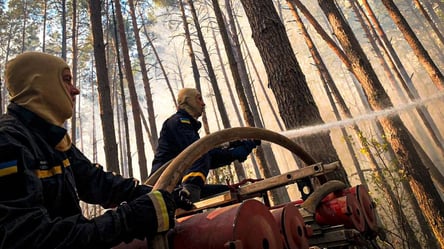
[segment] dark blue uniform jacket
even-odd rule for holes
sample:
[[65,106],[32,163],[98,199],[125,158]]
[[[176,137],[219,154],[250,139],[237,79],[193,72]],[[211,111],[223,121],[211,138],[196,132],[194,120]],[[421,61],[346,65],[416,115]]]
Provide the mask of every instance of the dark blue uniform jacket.
[[92,163],[73,145],[67,152],[61,152],[54,149],[55,145],[65,136],[66,130],[60,127],[49,124],[31,112],[13,103],[8,106],[8,112],[0,118],[0,248],[4,249],[11,248],[42,248],[46,249],[55,248],[108,248],[117,243],[120,225],[113,212],[108,212],[97,218],[89,220],[82,215],[79,200],[94,204],[99,204],[106,208],[114,207],[124,201],[129,201],[151,190],[149,186],[140,186],[135,179],[125,179],[110,172],[104,172],[101,166]]
[[[201,123],[195,119],[184,110],[180,109],[173,115],[164,122],[161,130],[158,145],[153,162],[151,174],[160,168],[164,164],[174,158],[184,150],[188,146],[199,139],[200,137],[198,132],[201,127]],[[235,160],[227,148],[214,148],[200,158],[186,171],[182,180],[183,183],[192,183],[202,187],[204,184],[209,171],[211,169],[217,168],[229,164]]]

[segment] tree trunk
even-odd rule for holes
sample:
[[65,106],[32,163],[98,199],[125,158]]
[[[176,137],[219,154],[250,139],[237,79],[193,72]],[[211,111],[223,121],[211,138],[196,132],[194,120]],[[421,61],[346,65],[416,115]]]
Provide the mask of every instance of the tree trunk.
[[244,48],[247,54],[248,55],[246,55],[250,62],[251,66],[252,66],[260,85],[262,91],[265,97],[273,115],[278,126],[280,131],[283,131],[284,129],[281,121],[277,114],[277,113],[264,86],[265,85],[259,74],[259,72],[256,66],[256,62],[255,62],[247,45],[246,44],[243,34],[242,29],[241,31],[240,25],[237,18],[235,18],[236,24],[238,28],[239,36],[241,38],[242,44],[245,44],[243,48]]
[[28,2],[26,1],[24,1],[23,12],[23,23],[22,30],[21,50],[22,54],[26,49],[26,46],[25,41],[27,25],[28,12],[27,8]]
[[130,95],[133,118],[135,129],[135,133],[137,149],[139,165],[140,173],[140,179],[143,183],[147,179],[148,175],[147,164],[144,145],[143,133],[140,114],[141,112],[134,81],[129,53],[124,26],[123,16],[122,15],[121,6],[119,1],[115,1],[116,14],[120,40],[121,43],[125,69],[125,75],[128,83],[128,87]]
[[62,28],[61,32],[62,36],[61,47],[61,56],[65,61],[67,58],[67,38],[66,33],[67,35],[66,20],[66,0],[61,0],[61,12],[62,10],[61,17],[61,24]]
[[242,52],[237,34],[238,33],[236,27],[234,14],[233,16],[231,5],[229,0],[225,0],[225,4],[226,6],[228,19],[227,22],[229,30],[232,51],[237,63],[237,67],[239,72],[239,74],[245,95],[249,104],[249,107],[251,111],[254,123],[252,126],[262,128],[263,126],[262,122],[260,118],[259,112],[255,102],[254,95],[252,91],[252,85],[250,81]]
[[[251,109],[253,106],[248,104],[242,83],[242,78],[239,71],[238,61],[233,50],[223,18],[217,0],[213,0],[213,7],[215,11],[216,17],[224,44],[230,66],[236,89],[242,109],[244,113],[244,119],[248,126],[254,127],[255,123]],[[280,172],[276,164],[267,166],[265,155],[268,152],[270,156],[272,155],[270,147],[264,148],[269,151],[264,151],[263,147],[259,146],[256,150],[256,156],[262,176],[268,178],[280,174]],[[275,204],[287,202],[289,201],[288,193],[284,189],[280,188],[270,192],[271,201]],[[256,124],[261,126],[261,123]]]
[[106,164],[108,170],[118,173],[120,172],[119,167],[117,146],[116,141],[112,106],[111,102],[108,73],[105,55],[105,46],[103,42],[103,35],[101,19],[101,8],[99,2],[93,0],[89,2],[90,10],[91,26],[93,31],[94,51],[94,56],[96,64],[97,79],[99,98],[101,110],[101,118],[103,134],[107,134],[102,138],[104,139]]
[[392,0],[381,0],[387,9],[389,14],[397,26],[404,36],[404,37],[413,50],[419,61],[423,66],[428,73],[432,81],[440,91],[444,89],[444,76],[439,69],[435,64],[426,50],[422,45],[405,19],[402,15],[397,7]]
[[[338,103],[343,103],[342,108],[347,108],[344,101],[339,94],[331,76],[318,51],[305,26],[296,9],[296,7],[291,1],[287,0],[288,5],[304,38],[308,48],[318,70],[321,79],[323,83],[324,89],[327,95],[332,108],[335,115],[336,120],[340,121],[341,119],[338,109],[332,95],[335,95],[337,100],[339,99]],[[351,157],[358,176],[362,184],[367,185],[365,177],[362,171],[350,140],[346,138],[348,137],[347,132],[344,127],[341,127],[341,133],[345,140],[347,148]],[[347,117],[348,119],[351,115]]]
[[161,60],[156,48],[154,45],[149,33],[146,28],[146,26],[144,22],[143,15],[139,15],[142,19],[142,24],[144,31],[145,36],[149,44],[150,45],[155,56],[156,60],[159,64],[161,70],[166,82],[168,88],[172,98],[175,107],[177,107],[177,102],[176,97],[173,90],[167,73],[163,65],[163,64],[162,60]]
[[[444,23],[442,19],[438,16],[437,12],[440,13],[438,12],[440,11],[435,11],[433,5],[433,1],[423,0],[421,2],[425,7],[434,24],[437,26],[438,30],[443,31],[444,29]],[[440,8],[437,5],[436,9]],[[441,11],[444,11],[444,9],[441,9]],[[442,6],[442,3],[441,4]]]
[[[47,0],[44,0],[44,6],[43,19],[42,42],[42,52],[45,53],[46,51],[46,32],[47,14]],[[74,8],[73,10],[73,14],[75,12]],[[73,18],[73,23],[75,23],[75,21]],[[75,0],[73,3],[73,8],[74,6],[74,4]]]
[[150,142],[153,153],[156,150],[158,141],[158,135],[155,117],[154,107],[151,90],[151,87],[148,76],[148,71],[146,67],[145,58],[140,38],[139,28],[137,22],[135,11],[134,2],[133,0],[129,0],[128,3],[129,4],[132,23],[137,49],[138,58],[139,60],[143,83],[145,91],[147,106],[148,115],[149,131],[146,133],[149,134]]
[[[409,178],[410,185],[419,203],[422,210],[433,229],[434,233],[442,247],[444,246],[444,237],[442,234],[444,227],[444,204],[431,180],[430,174],[420,159],[409,136],[409,133],[402,122],[398,115],[380,119],[388,140],[392,147],[396,155],[398,163],[406,173]],[[352,68],[361,83],[370,103],[374,110],[383,110],[392,107],[392,103],[372,68],[367,58],[354,35],[351,29],[345,21],[333,2],[329,0],[319,0],[319,4],[327,17],[333,29],[335,34],[351,62]]]
[[[230,96],[230,100],[233,106],[237,119],[240,124],[240,126],[244,126],[242,116],[241,118],[240,112],[235,99],[226,69],[223,60],[220,47],[217,38],[216,34],[215,29],[213,26],[213,22],[210,22],[210,28],[213,40],[215,45],[215,49],[219,62],[222,73],[223,76],[225,81],[228,92]],[[207,11],[208,13],[209,11],[209,4],[207,3],[205,4]],[[221,15],[221,13],[219,13],[215,15]],[[216,8],[213,8],[216,13]]]
[[[73,86],[78,87],[77,83],[77,79],[78,71],[77,73],[78,65],[78,55],[77,32],[77,0],[73,0],[72,3],[72,77]],[[76,132],[77,128],[77,109],[78,103],[75,103],[71,120],[71,137],[72,141],[76,144],[77,136]],[[45,13],[46,11],[46,0],[45,2]]]
[[[285,29],[277,14],[272,1],[240,0],[243,6],[251,26],[253,39],[258,48],[267,73],[270,86],[275,95],[282,118],[287,129],[292,129],[300,127],[314,125],[323,123],[320,113],[310,92],[305,78],[296,59]],[[326,163],[328,162],[339,161],[339,159],[328,132],[307,136],[303,136],[296,139],[301,146],[318,161]],[[326,181],[328,178],[342,180],[349,185],[345,171],[337,171],[330,175],[326,175],[321,181]]]
[[444,46],[444,37],[441,31],[438,27],[433,21],[431,17],[425,9],[422,4],[419,0],[413,0],[416,6],[425,18],[435,33],[442,45],[443,44]]
[[113,4],[111,4],[113,15],[113,21],[114,31],[113,35],[114,41],[114,47],[116,51],[117,70],[119,77],[119,85],[121,100],[121,104],[119,105],[122,109],[123,120],[122,121],[124,125],[124,133],[126,150],[122,148],[123,151],[126,151],[126,160],[122,160],[126,163],[128,170],[128,176],[133,177],[133,171],[132,160],[131,147],[129,131],[128,122],[129,124],[128,117],[126,98],[124,86],[124,79],[122,69],[123,67],[121,62],[119,45],[118,38],[118,34],[117,23]]
[[[444,147],[442,141],[444,141],[440,134],[437,126],[433,120],[431,116],[425,107],[421,105],[416,108],[417,112],[423,123],[428,133],[437,147],[440,151],[444,157]],[[399,88],[398,86],[392,77],[396,76],[401,85],[408,96],[410,101],[415,101],[415,95],[410,89],[400,72],[397,68],[394,62],[390,56],[388,56],[389,53],[386,49],[384,50],[387,60],[381,60],[381,65],[390,67],[385,70],[387,73],[389,78],[393,83],[395,87]],[[376,32],[372,27],[370,20],[366,19],[366,24],[363,23],[364,30],[368,30],[369,33],[367,34],[368,38],[375,50],[379,58],[384,58],[383,53],[379,49],[379,47],[373,41],[377,41],[380,47],[384,49],[385,48],[380,39],[375,33]],[[363,13],[362,8],[356,3],[352,6],[356,6],[358,12]],[[405,97],[401,90],[398,90],[403,101],[407,102]],[[392,70],[390,72],[389,68]]]
[[193,18],[194,24],[202,51],[204,57],[204,61],[206,65],[209,78],[216,100],[217,105],[218,109],[224,128],[230,128],[231,126],[221,93],[219,88],[210,57],[202,32],[196,10],[194,4],[192,0],[187,0]]
[[[236,23],[235,22],[236,18],[234,17],[232,8],[229,0],[225,0],[228,17],[228,26],[230,29],[231,45],[235,59],[236,59],[243,90],[249,103],[249,108],[251,111],[253,119],[248,122],[250,126],[264,128],[264,124],[261,119],[259,105],[255,100],[253,92],[254,87],[249,78],[247,68],[240,45],[239,39],[237,35]],[[280,170],[274,157],[274,154],[270,146],[260,146],[256,151],[256,160],[264,177],[269,177],[281,174]],[[275,190],[271,191],[271,198],[274,203],[284,203],[290,201],[285,188],[280,188]]]
[[[195,79],[196,89],[197,89],[203,94],[201,89],[200,78],[199,68],[198,68],[192,44],[191,35],[189,29],[187,18],[185,11],[184,5],[183,4],[183,0],[179,0],[179,5],[181,12],[182,19],[185,33],[185,37],[186,43],[188,48],[192,66],[194,81]],[[202,121],[204,129],[206,134],[209,134],[210,132],[206,115],[205,110],[202,114]]]

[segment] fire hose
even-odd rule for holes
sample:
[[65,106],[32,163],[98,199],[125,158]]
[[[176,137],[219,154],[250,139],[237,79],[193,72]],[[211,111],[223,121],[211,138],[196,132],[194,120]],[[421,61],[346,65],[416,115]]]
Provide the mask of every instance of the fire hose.
[[[160,170],[158,179],[150,178],[147,182],[155,182],[153,189],[163,189],[172,192],[185,170],[189,168],[196,160],[206,153],[212,148],[226,142],[229,142],[241,139],[259,139],[275,143],[282,146],[290,151],[300,158],[305,164],[310,165],[315,163],[314,159],[298,145],[288,138],[280,134],[262,128],[246,127],[236,127],[215,132],[200,139],[189,146],[175,158],[171,162],[167,168],[165,164]],[[157,235],[153,238],[148,240],[148,248],[164,249],[168,249],[168,243],[165,235]]]

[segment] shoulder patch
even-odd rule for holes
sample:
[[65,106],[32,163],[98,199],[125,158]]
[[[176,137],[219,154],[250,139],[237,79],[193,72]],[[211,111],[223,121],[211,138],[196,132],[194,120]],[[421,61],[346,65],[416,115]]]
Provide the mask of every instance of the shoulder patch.
[[189,118],[180,118],[180,122],[183,123],[187,124],[191,124],[191,122]]
[[17,160],[11,160],[13,161],[1,162],[0,165],[0,177],[9,175],[17,173]]

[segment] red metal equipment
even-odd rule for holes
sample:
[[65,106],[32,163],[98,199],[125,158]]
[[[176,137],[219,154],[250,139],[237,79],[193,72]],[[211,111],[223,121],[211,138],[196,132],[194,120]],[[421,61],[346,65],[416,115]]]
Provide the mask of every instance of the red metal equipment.
[[355,196],[351,194],[347,194],[343,196],[334,197],[330,199],[331,195],[327,196],[317,208],[316,210],[315,219],[318,224],[323,225],[338,225],[343,224],[345,228],[352,228],[362,232],[365,230],[365,222],[363,214],[361,210],[361,206]]
[[299,211],[297,207],[291,203],[289,203],[282,207],[270,210],[273,215],[276,222],[280,228],[280,231],[284,241],[287,249],[308,249],[309,247],[308,238],[310,234],[305,224],[302,216]]
[[377,222],[376,207],[370,195],[366,186],[362,185],[357,185],[357,186],[345,189],[342,194],[352,194],[356,197],[360,204],[364,217],[366,225],[366,231],[371,234],[375,235],[378,230],[377,226]]
[[284,245],[279,232],[279,228],[268,208],[262,203],[254,199],[250,199],[238,204],[220,208],[207,212],[179,218],[176,226],[172,234],[174,242],[171,248],[178,249],[196,249],[200,248],[204,249],[283,249]]
[[[191,145],[173,160],[157,171],[157,175],[151,176],[145,184],[154,185],[154,189],[161,189],[172,191],[186,168],[210,149],[222,143],[246,138],[266,140],[283,146],[298,156],[306,164],[302,168],[264,179],[247,179],[231,186],[230,190],[195,203],[195,208],[190,211],[178,210],[176,214],[177,222],[175,228],[168,233],[168,244],[164,235],[159,241],[155,238],[149,241],[150,249],[306,249],[310,247],[331,248],[358,248],[379,248],[375,242],[378,229],[375,207],[365,186],[347,187],[344,180],[330,180],[313,189],[303,201],[296,201],[271,207],[267,195],[268,191],[291,184],[300,183],[300,179],[312,179],[335,171],[341,168],[339,161],[326,164],[317,162],[309,155],[291,140],[279,134],[267,130],[250,127],[240,127],[219,131],[206,136]],[[129,244],[122,244],[114,248],[127,249],[148,248],[147,241],[135,241]],[[263,202],[256,199],[261,197]]]

